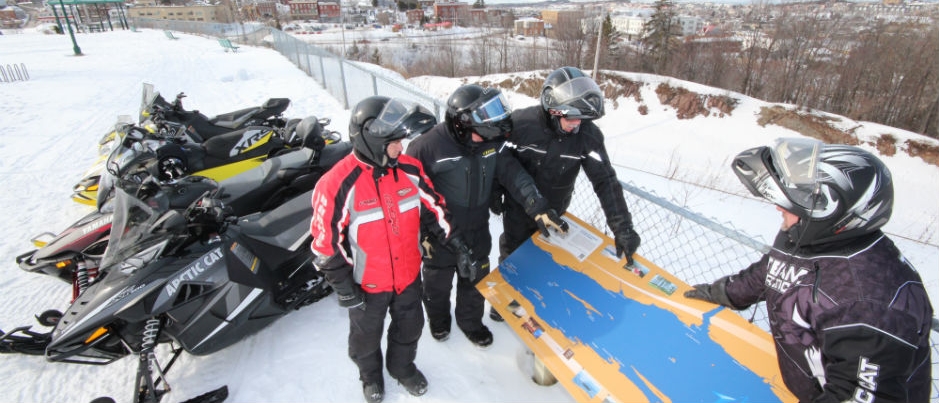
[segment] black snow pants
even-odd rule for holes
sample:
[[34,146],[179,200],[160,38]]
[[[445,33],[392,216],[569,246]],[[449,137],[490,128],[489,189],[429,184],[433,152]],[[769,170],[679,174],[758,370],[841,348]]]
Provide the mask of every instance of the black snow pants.
[[477,271],[475,281],[471,282],[467,279],[456,275],[456,256],[439,245],[435,247],[436,251],[433,259],[425,259],[422,270],[423,282],[423,300],[432,332],[451,329],[451,295],[454,277],[456,277],[456,305],[454,311],[457,326],[465,333],[475,332],[483,327],[482,319],[484,314],[485,299],[474,286],[491,270],[488,263],[492,245],[491,234],[490,236],[488,226],[464,232],[463,239],[472,250],[474,256],[480,264],[487,263],[484,270]]
[[[366,310],[355,308],[349,309],[350,328],[349,339],[349,355],[359,368],[360,378],[363,382],[376,382],[383,381],[382,367],[384,358],[389,374],[396,379],[409,377],[417,370],[414,361],[416,357],[418,342],[423,329],[424,316],[421,304],[421,279],[419,277],[399,295],[392,291],[374,294],[365,293]],[[387,353],[384,357],[381,350],[381,341],[386,315],[390,312],[391,319],[387,337]]]

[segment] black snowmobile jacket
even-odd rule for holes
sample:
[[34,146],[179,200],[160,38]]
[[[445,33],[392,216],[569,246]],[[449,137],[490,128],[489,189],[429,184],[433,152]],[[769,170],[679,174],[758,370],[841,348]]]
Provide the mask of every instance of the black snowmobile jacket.
[[[458,143],[445,124],[441,123],[410,142],[405,153],[418,159],[433,182],[436,190],[443,196],[446,206],[452,217],[451,224],[455,235],[463,238],[479,257],[488,258],[491,247],[491,237],[489,227],[489,206],[494,186],[498,185],[507,190],[509,195],[524,204],[527,215],[533,216],[548,209],[547,201],[539,193],[532,179],[506,148],[504,142],[488,142],[466,145]],[[432,239],[434,251],[432,264],[447,266],[456,264],[456,256],[439,243],[443,240]]]
[[802,402],[928,402],[931,388],[930,327],[933,311],[921,278],[887,236],[878,232],[854,239],[835,247],[801,248],[795,251],[785,232],[780,232],[771,251],[746,269],[726,279],[726,295],[735,308],[741,309],[765,299],[782,376],[789,390]]
[[[566,211],[571,202],[576,179],[582,168],[592,184],[606,217],[608,225],[614,234],[624,233],[632,223],[622,189],[605,148],[602,131],[591,121],[583,120],[576,134],[560,134],[551,126],[541,104],[513,111],[512,116],[514,127],[508,142],[513,146],[515,155],[524,168],[533,178],[539,190],[554,210],[560,215]],[[511,205],[513,200],[505,200],[506,205]],[[514,210],[507,206],[506,211],[510,212]]]

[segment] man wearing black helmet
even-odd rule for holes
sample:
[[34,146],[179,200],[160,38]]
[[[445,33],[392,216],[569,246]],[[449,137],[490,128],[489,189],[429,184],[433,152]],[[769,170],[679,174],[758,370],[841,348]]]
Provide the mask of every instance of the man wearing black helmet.
[[[592,121],[604,116],[603,93],[595,82],[575,67],[562,67],[549,74],[543,85],[539,104],[512,112],[513,130],[509,140],[514,149],[513,153],[532,177],[542,195],[548,200],[549,206],[560,214],[564,213],[570,205],[576,179],[582,169],[592,184],[615,240],[617,254],[631,266],[634,254],[640,243],[640,238],[634,229],[622,189],[605,148],[602,131]],[[497,195],[493,205],[496,211],[503,211],[504,232],[500,239],[500,259],[507,257],[533,234],[537,227],[522,205],[510,198]],[[495,320],[502,319],[493,309],[489,315]]]
[[450,299],[454,275],[458,274],[454,315],[458,326],[470,341],[480,347],[488,347],[493,341],[492,333],[482,322],[485,300],[475,287],[476,282],[489,272],[488,256],[493,246],[489,229],[489,204],[494,183],[498,181],[515,200],[519,200],[528,215],[538,223],[547,236],[549,227],[566,231],[567,226],[540,195],[531,178],[503,146],[506,135],[513,129],[509,115],[511,110],[500,90],[467,83],[459,88],[449,97],[445,120],[407,145],[407,154],[420,160],[439,191],[443,195],[452,217],[453,232],[472,249],[476,266],[460,265],[455,253],[441,246],[443,241],[432,234],[425,236],[423,276],[423,299],[433,337],[440,342],[448,339],[451,328]]
[[740,310],[765,300],[781,373],[788,388],[802,402],[928,402],[932,383],[929,336],[933,311],[920,276],[880,228],[888,222],[892,211],[893,191],[891,175],[885,165],[870,153],[857,147],[825,144],[812,139],[779,139],[773,147],[757,147],[738,154],[731,165],[734,172],[753,195],[767,199],[782,213],[783,223],[770,251],[748,268],[709,284],[698,284],[684,295]]
[[[419,134],[436,124],[436,119],[426,108],[383,96],[374,96],[362,100],[352,109],[349,130],[354,152],[342,159],[318,181],[312,196],[313,215],[311,228],[315,267],[322,272],[338,296],[340,306],[348,308],[350,327],[348,352],[358,367],[365,397],[369,403],[379,403],[384,397],[383,362],[391,376],[400,382],[412,395],[420,396],[427,390],[427,380],[414,363],[419,338],[422,332],[424,319],[420,296],[421,292],[419,235],[422,230],[432,234],[450,247],[465,251],[466,247],[452,236],[444,203],[418,161],[403,153],[402,140]],[[381,345],[385,316],[390,312],[391,318],[387,339],[387,354],[382,356]]]

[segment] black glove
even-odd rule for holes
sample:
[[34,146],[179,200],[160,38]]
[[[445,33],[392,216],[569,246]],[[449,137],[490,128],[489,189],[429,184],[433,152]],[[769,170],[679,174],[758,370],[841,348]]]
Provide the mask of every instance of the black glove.
[[338,296],[338,301],[340,306],[346,308],[357,308],[364,311],[366,307],[364,292],[358,284],[354,283],[351,277],[346,277],[342,281],[330,282],[330,284]]
[[746,307],[738,307],[730,301],[726,291],[726,285],[729,281],[730,277],[723,277],[710,284],[698,284],[693,286],[694,288],[684,293],[684,297],[702,300],[735,309],[742,309]]
[[635,264],[633,256],[640,244],[641,240],[639,236],[630,225],[624,232],[615,234],[614,238],[615,242],[617,256],[621,258],[625,257],[627,260],[627,266],[632,266]]
[[459,276],[467,279],[471,282],[475,281],[479,264],[479,262],[474,258],[472,250],[458,237],[454,237],[449,240],[448,245],[457,255],[457,270]]
[[569,227],[568,223],[559,217],[555,210],[549,209],[541,213],[535,215],[534,219],[538,226],[539,230],[543,236],[550,237],[549,228],[553,228],[559,232],[564,233],[568,231]]

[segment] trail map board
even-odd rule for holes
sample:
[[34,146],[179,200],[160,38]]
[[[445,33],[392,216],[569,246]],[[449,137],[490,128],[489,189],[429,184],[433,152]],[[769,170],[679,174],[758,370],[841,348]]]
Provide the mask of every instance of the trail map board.
[[547,239],[536,233],[476,286],[525,343],[578,402],[709,402],[742,402],[757,403],[797,401],[783,385],[771,336],[732,311],[706,302],[685,298],[682,293],[691,287],[637,254],[635,270],[624,269],[625,261],[616,258],[613,240],[569,213],[565,217],[572,228],[565,234],[552,233]]

